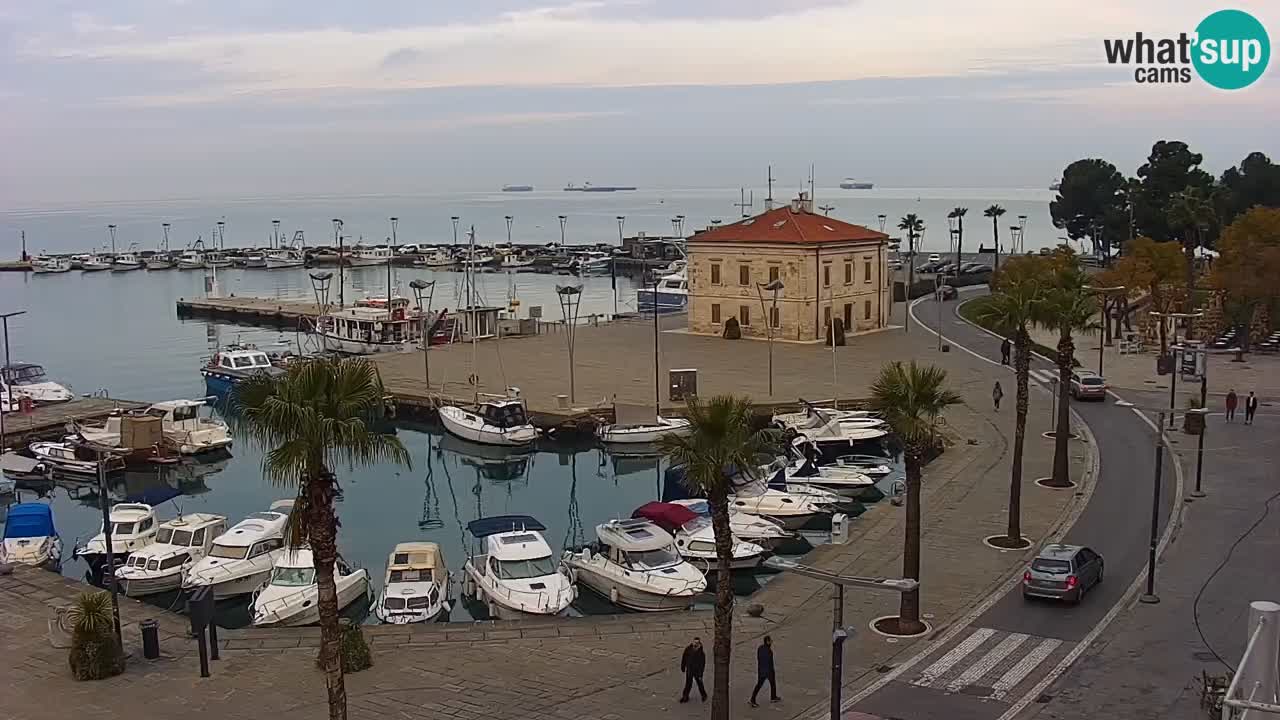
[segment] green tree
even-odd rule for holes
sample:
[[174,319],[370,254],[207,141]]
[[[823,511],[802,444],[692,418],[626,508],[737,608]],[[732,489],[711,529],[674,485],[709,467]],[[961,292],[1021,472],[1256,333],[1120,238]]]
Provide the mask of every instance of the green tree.
[[294,364],[281,376],[258,375],[237,386],[232,400],[235,429],[264,448],[263,474],[272,484],[298,487],[298,497],[288,523],[288,545],[296,547],[309,545],[314,555],[321,631],[320,667],[325,673],[330,720],[345,720],[347,714],[345,685],[339,650],[341,640],[334,575],[339,523],[333,504],[341,489],[333,470],[339,465],[353,467],[387,461],[408,465],[411,459],[397,437],[370,429],[384,408],[384,392],[375,367],[366,358],[305,360]]
[[[911,293],[914,283],[914,272],[916,249],[916,241],[924,231],[926,224],[914,213],[910,213],[902,217],[897,227],[901,230],[906,231],[908,239],[908,258],[907,265],[908,281],[904,299],[909,303],[912,298]],[[909,311],[904,314],[904,327],[909,327],[910,315]]]
[[1010,339],[1014,352],[1013,360],[1016,386],[1015,431],[1010,482],[1007,530],[1003,545],[1010,547],[1022,547],[1026,544],[1022,537],[1020,519],[1022,475],[1029,397],[1029,367],[1032,343],[1029,330],[1039,315],[1039,305],[1043,302],[1046,288],[1051,278],[1051,269],[1047,260],[1041,256],[1017,256],[1009,259],[1004,270],[998,274],[993,293],[982,306],[979,316],[983,322]]
[[1224,294],[1224,309],[1241,334],[1241,349],[1247,351],[1250,346],[1250,330],[1257,308],[1269,303],[1274,305],[1280,298],[1280,234],[1280,209],[1255,207],[1242,214],[1224,230],[1219,242],[1220,256],[1214,263],[1211,278],[1212,286]]
[[1196,255],[1196,248],[1206,246],[1210,232],[1217,221],[1214,199],[1210,191],[1199,187],[1189,186],[1175,197],[1170,214],[1170,223],[1176,233],[1181,239],[1183,249],[1185,278],[1184,312],[1191,312],[1194,302]]
[[1042,300],[1036,305],[1037,324],[1058,333],[1056,361],[1058,372],[1058,398],[1055,425],[1055,447],[1052,477],[1048,484],[1055,487],[1067,487],[1071,485],[1068,450],[1068,443],[1070,436],[1069,387],[1075,352],[1074,338],[1076,334],[1096,331],[1099,326],[1095,318],[1099,311],[1097,300],[1086,288],[1090,278],[1080,267],[1073,253],[1060,249],[1054,254],[1051,280]]
[[956,206],[948,214],[947,218],[956,220],[956,249],[955,262],[958,275],[958,268],[962,264],[963,228],[964,218],[968,212],[968,208]]
[[69,665],[76,680],[100,680],[120,674],[125,670],[125,657],[114,632],[114,618],[110,593],[101,591],[79,593],[66,615],[72,626],[72,644],[69,655]]
[[984,210],[984,216],[991,219],[993,230],[993,245],[995,253],[994,271],[998,273],[999,269],[1000,248],[999,239],[999,219],[1007,212],[1003,207],[998,204],[993,204]]
[[1203,160],[1202,154],[1191,152],[1187,144],[1180,141],[1159,141],[1154,144],[1146,163],[1137,169],[1140,185],[1134,206],[1135,220],[1138,234],[1163,242],[1178,239],[1175,223],[1171,222],[1171,213],[1179,195],[1190,187],[1208,191],[1213,184],[1213,177],[1199,167]]
[[707,498],[710,507],[717,559],[717,569],[713,653],[714,671],[711,716],[714,720],[727,720],[730,711],[729,682],[732,647],[732,616],[734,600],[731,570],[733,540],[729,522],[729,497],[732,491],[725,468],[735,468],[752,477],[759,473],[757,456],[777,452],[779,439],[774,431],[756,429],[754,412],[748,398],[722,394],[703,403],[696,399],[689,401],[687,416],[691,423],[691,432],[685,436],[666,434],[658,440],[658,447],[673,465],[683,465],[685,470],[684,482],[689,490]]
[[1075,161],[1065,168],[1057,196],[1050,204],[1050,216],[1055,227],[1066,231],[1069,238],[1076,241],[1088,237],[1096,253],[1108,251],[1108,245],[1102,237],[1123,237],[1123,226],[1116,226],[1124,216],[1125,192],[1125,179],[1112,163],[1094,158]]
[[[1185,280],[1185,258],[1180,248],[1176,244],[1156,242],[1147,237],[1137,237],[1110,270],[1098,279],[1101,284],[1109,286],[1124,286],[1130,290],[1145,290],[1150,298],[1151,310],[1161,313],[1173,312],[1181,296]],[[1158,322],[1158,329],[1161,355],[1167,352],[1168,343],[1166,323]]]
[[[933,366],[922,366],[913,361],[906,365],[898,360],[884,365],[871,388],[872,407],[878,411],[903,444],[906,480],[903,577],[920,580],[921,480],[923,459],[939,442],[937,426],[940,416],[947,407],[961,402],[960,397],[946,387],[946,370]],[[898,634],[910,635],[924,631],[920,619],[920,590],[902,593],[896,630]]]
[[1221,186],[1224,191],[1219,209],[1219,213],[1224,221],[1228,223],[1255,206],[1270,207],[1280,207],[1280,165],[1274,164],[1268,156],[1261,152],[1252,152],[1236,167],[1228,168],[1222,175]]

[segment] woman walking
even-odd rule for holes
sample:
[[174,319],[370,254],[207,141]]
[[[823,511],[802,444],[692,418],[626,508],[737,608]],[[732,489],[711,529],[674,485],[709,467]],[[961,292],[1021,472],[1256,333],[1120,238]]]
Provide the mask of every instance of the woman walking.
[[1003,390],[998,380],[997,379],[992,390],[992,397],[995,411],[999,411],[1000,407],[1000,403],[1003,396]]

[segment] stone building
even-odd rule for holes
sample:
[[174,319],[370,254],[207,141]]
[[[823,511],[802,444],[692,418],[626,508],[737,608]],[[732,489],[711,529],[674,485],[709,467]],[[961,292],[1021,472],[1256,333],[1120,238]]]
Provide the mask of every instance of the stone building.
[[[740,221],[694,234],[688,240],[689,330],[698,334],[722,334],[729,318],[737,318],[743,336],[768,337],[767,321],[772,325],[774,338],[798,341],[825,341],[826,329],[834,316],[842,319],[847,332],[862,332],[887,326],[890,297],[890,276],[887,270],[888,235],[813,212],[812,201],[803,193],[789,204]],[[781,281],[775,309],[773,291],[764,287],[774,281]]]

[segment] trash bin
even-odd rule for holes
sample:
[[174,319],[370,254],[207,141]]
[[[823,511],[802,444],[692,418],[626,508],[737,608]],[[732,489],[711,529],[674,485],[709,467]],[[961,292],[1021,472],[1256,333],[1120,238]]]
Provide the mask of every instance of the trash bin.
[[151,660],[159,659],[160,654],[160,649],[158,633],[158,624],[156,620],[152,619],[145,619],[140,624],[143,646],[143,654],[146,659]]

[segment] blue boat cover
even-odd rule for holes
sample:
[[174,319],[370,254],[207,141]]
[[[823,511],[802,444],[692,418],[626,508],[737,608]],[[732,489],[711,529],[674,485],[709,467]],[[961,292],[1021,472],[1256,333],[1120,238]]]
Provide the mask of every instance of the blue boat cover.
[[539,521],[531,516],[523,515],[504,515],[481,518],[469,522],[467,526],[469,532],[478,539],[496,534],[522,530],[543,531],[547,528]]
[[54,527],[52,512],[50,506],[40,503],[20,503],[9,508],[4,534],[5,539],[15,538],[46,537],[58,536]]
[[[686,471],[684,465],[674,465],[667,468],[663,474],[663,483],[661,495],[661,502],[670,502],[675,500],[694,499],[687,484],[685,483]],[[725,474],[733,487],[739,487],[750,482],[750,478],[742,478],[736,467],[728,466],[725,470]]]

